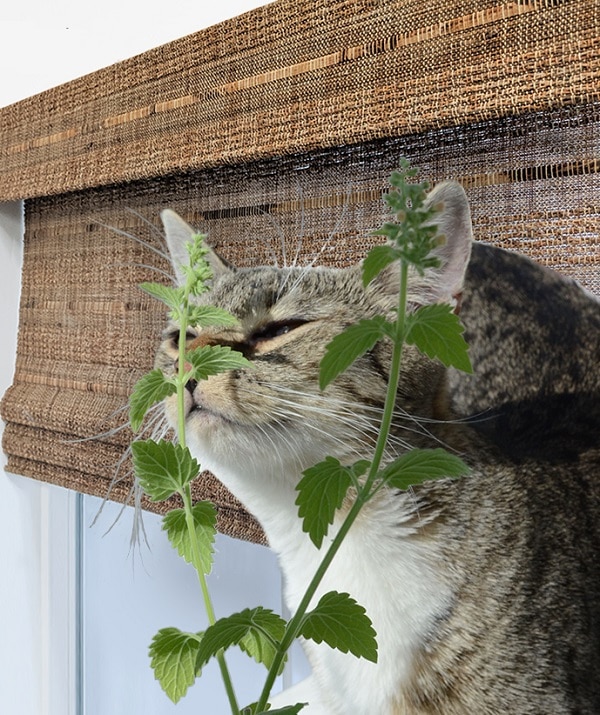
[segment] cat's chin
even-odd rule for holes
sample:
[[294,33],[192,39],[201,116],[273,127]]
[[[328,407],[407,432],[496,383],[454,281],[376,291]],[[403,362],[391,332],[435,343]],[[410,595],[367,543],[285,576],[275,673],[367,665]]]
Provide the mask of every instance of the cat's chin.
[[186,416],[186,433],[202,430],[217,430],[222,429],[227,425],[233,425],[234,423],[223,415],[203,407],[197,406],[190,410]]
[[235,424],[214,414],[195,415],[186,425],[186,442],[192,454],[199,462],[202,468],[210,471],[236,494],[231,481],[252,485],[254,490],[262,482],[267,488],[276,485],[294,489],[304,470],[323,457],[315,455],[314,461],[300,460],[297,452],[284,440],[278,440],[275,436],[265,439],[263,429],[252,426]]

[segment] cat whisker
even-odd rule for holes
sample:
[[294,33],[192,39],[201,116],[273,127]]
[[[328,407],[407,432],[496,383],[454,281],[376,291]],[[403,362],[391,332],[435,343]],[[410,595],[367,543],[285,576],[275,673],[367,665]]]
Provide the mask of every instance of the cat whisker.
[[127,212],[136,217],[140,220],[149,228],[150,232],[156,236],[162,244],[164,241],[164,236],[162,230],[151,221],[144,216],[136,210],[129,207],[125,209]]
[[[144,492],[135,478],[134,478],[120,510],[106,530],[105,535],[111,531],[122,516],[126,507],[134,506],[134,512],[130,544],[133,547],[140,544],[142,535],[146,544],[148,543],[143,522],[143,511],[141,507],[141,500]],[[162,403],[158,403],[149,409],[143,429],[141,433],[156,442],[168,434],[169,428],[165,420]],[[132,477],[132,468],[122,473],[124,465],[129,461],[131,453],[131,445],[121,456],[117,463],[107,491],[90,525],[96,525],[115,487]],[[129,420],[119,427],[106,433],[108,436],[129,427]],[[128,405],[115,411],[114,415],[128,409]],[[95,439],[98,437],[90,437],[89,439]]]
[[[295,434],[294,430],[289,430],[289,422],[293,421],[327,438],[332,445],[338,444],[347,453],[349,446],[356,457],[365,456],[365,448],[369,445],[374,448],[378,432],[378,425],[371,420],[351,411],[346,414],[320,406],[299,403],[273,395],[267,396],[271,403],[270,416],[277,418],[277,424],[283,424],[288,423],[288,434]],[[399,449],[409,449],[411,444],[393,435],[389,441],[387,455],[390,459]],[[323,420],[327,420],[331,426],[316,423],[310,418],[310,414],[316,414]],[[355,443],[360,447],[354,448]]]
[[[115,466],[115,470],[112,478],[110,482],[106,493],[90,525],[91,527],[95,526],[104,510],[105,506],[110,500],[110,496],[116,486],[131,476],[131,468],[125,474],[121,474],[121,470],[130,457],[131,450],[129,447],[122,455]],[[124,509],[129,503],[129,499],[132,493],[133,484],[128,494],[117,517],[110,526],[106,533],[110,531],[119,519]]]
[[90,436],[61,440],[65,444],[71,444],[84,443],[94,441],[101,439],[106,439],[114,436],[125,430],[129,427],[129,422],[122,423],[123,424],[100,433],[96,433]]
[[297,243],[294,258],[290,267],[295,267],[297,266],[303,244],[303,240],[305,233],[305,210],[303,192],[302,188],[298,183],[297,188],[297,192],[301,199],[299,203],[300,227],[299,227]]
[[[167,253],[149,242],[144,240],[137,236],[126,231],[102,222],[93,222],[96,224],[118,235],[134,241],[155,254],[159,256],[170,265],[171,263],[171,259]],[[161,233],[159,232],[161,239],[163,238]],[[157,231],[156,227],[154,227]]]
[[[379,429],[379,420],[360,413],[356,405],[341,406],[336,409],[325,403],[318,405],[296,401],[269,394],[268,398],[271,402],[286,406],[290,415],[295,416],[298,420],[306,421],[311,414],[316,415],[333,423],[338,427],[342,425],[346,426],[351,434],[361,434],[368,440],[374,443]],[[312,425],[309,419],[306,424]]]
[[[261,208],[257,213],[259,214],[267,220],[276,234],[280,242],[283,262],[283,268],[287,267],[285,254],[286,252],[285,243],[286,239],[280,223],[274,218],[270,211]],[[280,268],[276,253],[271,246],[268,252],[270,256],[272,266],[278,269]]]
[[118,262],[114,263],[110,263],[110,267],[125,267],[142,268],[156,273],[167,279],[172,282],[174,279],[172,273],[171,273],[151,264],[147,264],[134,262]]
[[[335,424],[336,428],[345,427],[347,437],[361,436],[363,442],[374,444],[379,430],[381,411],[377,408],[372,408],[378,412],[376,416],[364,415],[361,410],[364,406],[347,401],[329,399],[321,404],[314,404],[315,396],[311,393],[305,393],[282,387],[281,391],[293,397],[302,396],[306,399],[311,399],[313,403],[307,403],[270,394],[264,396],[274,405],[281,405],[286,409],[283,413],[279,407],[274,407],[273,411],[288,419],[294,418],[305,426],[315,429],[320,429],[307,417],[312,413]],[[389,438],[389,446],[388,453],[395,455],[401,451],[411,449],[413,445],[397,435],[392,434]],[[430,436],[429,431],[419,425],[412,416],[398,414],[415,423],[417,428],[404,426],[401,428],[405,431]],[[327,433],[330,438],[344,444],[344,439],[336,439],[335,435]],[[336,404],[331,406],[332,401]]]
[[[64,440],[65,444],[83,443],[100,439],[109,438],[121,432],[129,427],[129,420],[125,420],[122,424],[100,433],[96,433],[89,436]],[[105,417],[103,421],[106,422],[113,420],[119,415],[129,409],[129,404],[124,404]]]
[[[345,221],[349,206],[349,202],[351,194],[351,186],[348,190],[346,193],[347,199],[344,203],[342,211],[333,228],[330,232],[326,240],[322,244],[319,249],[314,255],[312,259],[307,265],[303,266],[301,271],[296,280],[289,289],[292,293],[303,279],[305,274],[314,267],[317,262],[322,255],[329,247],[332,241]],[[287,283],[288,277],[286,277],[283,284]]]
[[299,420],[302,420],[303,426],[326,437],[334,443],[338,444],[343,447],[348,447],[347,437],[356,436],[356,429],[354,435],[335,434],[321,426],[320,426],[309,420],[300,411],[294,412],[287,410],[280,415],[289,419],[289,417],[295,417]]
[[[303,396],[313,399],[313,403],[307,402],[301,402],[271,394],[264,395],[271,403],[286,406],[288,410],[292,409],[296,411],[288,413],[300,419],[306,419],[308,413],[312,413],[329,419],[335,422],[345,424],[352,428],[356,427],[359,424],[370,431],[376,432],[377,425],[376,421],[360,413],[357,409],[358,405],[349,403],[338,408],[332,408],[329,403],[324,401],[320,404],[314,404],[315,397],[308,392]],[[248,394],[252,394],[250,390],[247,390]],[[290,394],[294,395],[293,390]],[[240,392],[244,392],[243,388]]]
[[269,432],[277,430],[278,437],[285,433],[286,435],[286,443],[288,448],[292,447],[290,451],[293,459],[298,465],[298,470],[301,469],[300,447],[297,443],[292,445],[291,442],[296,440],[294,436],[286,433],[285,426],[276,421],[268,425],[257,425],[259,430],[269,441],[273,448],[273,453],[276,457],[279,463],[281,473],[286,473],[290,466],[284,464],[283,457],[281,450],[281,446],[277,444]]
[[[337,409],[344,409],[349,416],[355,417],[358,409],[363,413],[370,412],[373,416],[371,419],[379,421],[383,414],[383,407],[379,407],[351,401],[338,398],[327,395],[327,405],[335,405]],[[417,425],[426,424],[436,425],[453,424],[467,424],[472,421],[470,417],[463,417],[446,420],[414,415],[398,407],[394,412],[394,420],[410,421]],[[315,400],[315,395],[309,392],[305,392],[275,384],[264,383],[264,385],[273,390],[284,392],[294,396],[302,396],[311,400]],[[430,431],[423,431],[422,434],[431,436]]]
[[[300,402],[274,395],[265,394],[264,397],[274,403],[298,410],[295,414],[290,412],[294,416],[301,419],[306,419],[306,413],[310,412],[339,421],[344,422],[351,426],[363,418],[356,410],[357,405],[354,405],[354,411],[350,408],[345,408],[341,411],[332,409],[326,401],[321,404],[312,404],[308,402]],[[249,394],[253,394],[251,390],[246,390],[242,388],[238,391],[241,393],[246,392]],[[304,396],[314,399],[314,396],[308,393]]]
[[[65,443],[84,443],[89,441],[93,441],[101,439],[106,439],[116,435],[125,430],[130,428],[130,423],[127,419],[122,424],[105,431],[84,437],[65,440]],[[164,419],[162,414],[152,415],[153,411],[159,413],[162,409],[162,405],[159,403],[149,408],[146,419],[145,426],[142,432],[146,432],[151,425],[156,421]],[[129,409],[129,405],[125,404],[106,417],[106,421],[113,419],[121,413]]]
[[480,424],[486,422],[492,421],[498,418],[498,414],[493,412],[491,408],[486,409],[461,418],[456,420],[456,423],[461,423],[469,425],[474,424]]

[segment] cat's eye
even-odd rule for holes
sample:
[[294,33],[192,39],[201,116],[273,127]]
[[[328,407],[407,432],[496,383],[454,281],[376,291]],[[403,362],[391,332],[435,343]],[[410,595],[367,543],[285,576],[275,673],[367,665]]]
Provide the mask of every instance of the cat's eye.
[[309,321],[299,318],[290,319],[271,322],[257,329],[250,334],[247,340],[248,344],[255,345],[260,342],[271,340],[275,338],[290,332],[295,329],[307,323]]
[[[169,330],[163,335],[163,339],[176,349],[178,349],[179,345],[180,333],[179,329],[174,328]],[[190,341],[197,337],[197,334],[191,329],[186,331],[186,341]]]

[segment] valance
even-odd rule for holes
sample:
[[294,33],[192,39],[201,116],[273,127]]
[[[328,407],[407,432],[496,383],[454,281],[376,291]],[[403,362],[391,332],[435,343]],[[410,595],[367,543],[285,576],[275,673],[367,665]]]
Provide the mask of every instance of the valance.
[[18,103],[0,112],[0,200],[46,195],[283,155],[355,143],[596,102],[600,97],[598,71],[599,3],[595,0],[281,0]]
[[[289,262],[347,265],[359,259],[373,240],[368,233],[384,220],[382,196],[389,174],[406,155],[430,182],[453,177],[468,189],[477,239],[521,251],[581,282],[600,295],[600,62],[596,54],[600,23],[599,2],[386,1],[288,2],[280,1],[0,111],[0,199],[26,197],[26,231],[17,365],[14,383],[1,402],[8,470],[122,502],[130,498],[131,479],[128,464],[118,465],[132,437],[125,425],[127,397],[136,379],[150,368],[165,318],[161,306],[136,288],[142,280],[169,280],[158,225],[158,212],[169,205],[202,231],[226,258],[240,265]],[[195,496],[217,501],[222,531],[246,539],[261,541],[260,527],[209,474],[196,481]],[[161,511],[174,505],[143,502],[143,507]]]

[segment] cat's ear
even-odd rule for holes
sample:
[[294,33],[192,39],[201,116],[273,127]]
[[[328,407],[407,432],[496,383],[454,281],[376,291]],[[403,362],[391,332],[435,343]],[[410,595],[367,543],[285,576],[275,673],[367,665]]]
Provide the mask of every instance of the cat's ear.
[[463,289],[465,272],[470,258],[473,237],[470,207],[463,187],[459,183],[447,181],[438,185],[428,195],[426,205],[439,209],[433,221],[438,228],[438,234],[444,237],[444,242],[432,252],[441,260],[441,266],[433,271],[432,279],[425,281],[429,286],[430,302],[450,302],[458,300]]
[[[188,264],[189,258],[185,245],[193,240],[193,236],[198,233],[175,212],[169,209],[161,211],[161,218],[165,232],[166,241],[178,284],[181,285],[185,279],[184,273],[181,267]],[[206,257],[211,267],[215,279],[232,270],[232,267],[206,244],[210,250]]]
[[[463,188],[455,182],[445,182],[435,187],[427,196],[426,205],[435,207],[438,211],[431,223],[437,226],[439,235],[444,237],[443,243],[434,250],[433,254],[440,259],[440,267],[426,271],[422,277],[415,273],[411,275],[409,285],[409,298],[413,303],[424,304],[443,302],[459,306],[466,270],[470,257],[472,241],[472,231],[470,210],[467,197]],[[398,264],[394,263],[373,281],[374,289],[389,295],[397,295],[399,287],[399,273]]]

